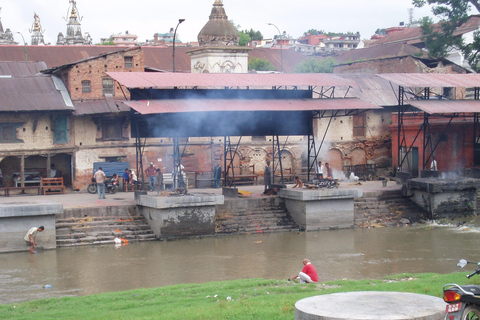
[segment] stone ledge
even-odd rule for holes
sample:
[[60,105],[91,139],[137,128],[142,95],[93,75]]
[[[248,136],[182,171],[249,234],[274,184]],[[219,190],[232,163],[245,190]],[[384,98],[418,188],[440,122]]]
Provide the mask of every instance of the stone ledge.
[[279,197],[287,199],[303,201],[314,201],[326,199],[345,199],[362,197],[363,193],[362,189],[357,189],[354,188],[350,189],[336,189],[314,190],[305,190],[281,189],[279,193]]
[[0,218],[13,217],[36,216],[49,215],[61,213],[63,212],[63,204],[54,202],[49,202],[44,202],[30,203],[24,202],[6,203],[0,204]]
[[398,292],[377,292],[373,291],[369,292],[356,292],[338,293],[312,297],[299,300],[295,305],[295,320],[358,320],[362,319],[377,320],[392,320],[396,319],[409,320],[434,320],[443,319],[445,315],[445,303],[443,299],[431,296],[419,294]]

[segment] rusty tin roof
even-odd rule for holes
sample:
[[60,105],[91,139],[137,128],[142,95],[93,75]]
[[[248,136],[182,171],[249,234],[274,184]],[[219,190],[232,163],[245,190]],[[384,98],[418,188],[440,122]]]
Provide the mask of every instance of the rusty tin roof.
[[443,114],[466,113],[480,113],[480,100],[437,100],[434,99],[430,100],[411,100],[407,103],[429,114]]
[[480,74],[449,74],[427,73],[399,73],[397,74],[394,73],[390,74],[378,74],[377,76],[387,80],[397,85],[405,87],[480,87]]
[[195,100],[183,99],[148,100],[132,101],[125,101],[124,103],[141,114],[168,113],[200,112],[223,111],[304,111],[327,110],[374,109],[382,108],[355,98],[346,98],[344,99],[270,99],[266,100],[258,99],[199,99]]
[[332,74],[309,73],[305,74],[243,74],[225,73],[221,74],[205,73],[192,73],[188,74],[176,73],[156,73],[134,72],[107,72],[107,74],[123,85],[129,88],[161,88],[184,87],[218,88],[233,87],[263,87],[300,86],[355,86],[355,82]]

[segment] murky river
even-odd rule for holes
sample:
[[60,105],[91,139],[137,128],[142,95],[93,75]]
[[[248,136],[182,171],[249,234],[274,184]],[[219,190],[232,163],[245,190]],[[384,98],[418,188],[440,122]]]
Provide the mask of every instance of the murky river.
[[[31,256],[28,252],[0,254],[0,304],[49,297],[74,296],[147,287],[153,287],[184,283],[198,283],[211,281],[258,277],[262,278],[285,279],[294,275],[302,268],[302,259],[310,258],[319,272],[320,282],[344,278],[354,279],[369,278],[380,278],[386,275],[409,272],[424,272],[447,273],[456,271],[456,263],[460,257],[480,261],[480,232],[449,227],[428,228],[424,226],[408,228],[354,229],[299,233],[282,233],[219,237],[163,242],[130,243],[126,246],[105,245],[47,250]],[[37,239],[41,246],[41,233]],[[45,289],[44,285],[51,285],[51,289]]]

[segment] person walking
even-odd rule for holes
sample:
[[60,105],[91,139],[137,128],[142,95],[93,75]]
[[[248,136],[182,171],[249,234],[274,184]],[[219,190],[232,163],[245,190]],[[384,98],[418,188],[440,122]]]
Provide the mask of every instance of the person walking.
[[266,162],[266,166],[264,170],[264,181],[265,187],[264,194],[266,194],[271,188],[272,168],[271,170],[270,163],[272,162],[268,161]]
[[152,162],[151,161],[145,172],[148,178],[149,183],[150,191],[154,191],[156,182],[155,183],[156,174],[156,170]]
[[32,254],[36,253],[34,250],[34,246],[38,246],[37,245],[36,237],[38,232],[43,232],[44,230],[44,226],[39,226],[41,227],[33,227],[29,229],[24,238],[25,241],[27,246],[30,246],[30,253]]
[[98,167],[100,168],[95,172],[94,177],[97,184],[98,195],[99,199],[105,199],[105,182],[106,178],[105,174],[102,169],[102,167]]
[[434,155],[433,157],[432,155],[432,161],[430,166],[430,170],[433,171],[437,171],[437,162]]

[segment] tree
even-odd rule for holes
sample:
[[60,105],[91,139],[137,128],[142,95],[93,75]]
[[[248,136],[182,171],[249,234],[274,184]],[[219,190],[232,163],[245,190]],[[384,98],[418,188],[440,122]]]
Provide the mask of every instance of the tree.
[[386,29],[384,28],[378,28],[375,32],[375,34],[380,35],[386,35]]
[[251,40],[251,37],[247,34],[241,31],[239,31],[240,38],[239,39],[239,46],[245,46],[249,44]]
[[260,58],[252,57],[249,59],[248,66],[248,70],[265,71],[275,71],[277,70],[270,61],[264,58]]
[[303,62],[299,64],[295,67],[295,72],[298,73],[333,73],[333,66],[337,64],[336,60],[331,57],[327,58],[321,59],[310,58]]
[[251,28],[248,32],[247,30],[243,31],[243,32],[249,35],[252,41],[253,40],[263,40],[263,36],[261,32],[260,31],[256,31]]
[[317,35],[324,34],[324,31],[322,30],[310,29],[306,32],[304,32],[305,37],[308,34],[313,35]]
[[413,0],[414,7],[422,7],[426,5],[432,5],[432,11],[434,15],[440,18],[439,24],[434,24],[432,19],[427,17],[423,18],[421,27],[423,35],[423,40],[430,56],[437,58],[446,56],[451,48],[455,48],[460,50],[469,63],[473,70],[480,71],[480,34],[478,31],[474,32],[474,37],[472,43],[465,43],[461,36],[455,36],[454,31],[463,24],[468,21],[473,6],[480,13],[480,0]]

